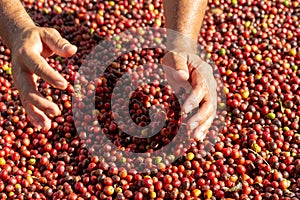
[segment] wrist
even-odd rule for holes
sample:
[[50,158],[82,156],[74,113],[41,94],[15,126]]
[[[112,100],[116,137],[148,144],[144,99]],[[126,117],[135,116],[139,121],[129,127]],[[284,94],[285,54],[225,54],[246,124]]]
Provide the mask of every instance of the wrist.
[[171,38],[167,37],[167,39],[166,44],[165,44],[168,51],[181,52],[183,52],[195,54],[197,53],[197,43],[190,39],[176,38]]
[[7,46],[11,49],[15,44],[22,33],[27,29],[35,26],[34,22],[32,20],[24,8],[19,0],[1,0],[0,3],[0,28],[1,26],[0,34],[4,44]]
[[173,43],[175,42],[170,42],[166,44],[167,50],[169,51],[176,52],[180,53],[178,52],[184,52],[188,53],[197,54],[197,45],[193,44],[187,44],[187,42],[181,41],[176,41],[178,42]]
[[183,33],[175,30],[167,29],[167,37],[165,45],[166,45],[167,50],[171,51],[182,52],[196,53],[197,51],[197,45],[198,45],[197,41],[198,37],[196,36],[192,36],[186,33]]

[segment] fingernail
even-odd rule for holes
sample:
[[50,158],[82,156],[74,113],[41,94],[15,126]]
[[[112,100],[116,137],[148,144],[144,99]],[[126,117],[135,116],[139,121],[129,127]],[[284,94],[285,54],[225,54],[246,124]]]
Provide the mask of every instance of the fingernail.
[[67,86],[67,82],[66,81],[62,81],[60,80],[56,82],[57,87],[59,87],[61,89],[65,89]]
[[75,45],[69,44],[64,44],[62,48],[63,51],[67,50],[68,48],[72,49],[71,48],[75,50],[76,49],[77,51],[77,47]]
[[51,127],[51,122],[49,122],[45,124],[43,128],[44,130],[48,131]]
[[190,129],[192,130],[198,127],[199,126],[198,122],[193,122],[189,124]]
[[186,71],[181,69],[179,70],[175,70],[178,72],[176,73],[182,74],[186,74]]
[[59,109],[57,110],[59,111],[56,111],[52,109],[48,109],[44,112],[50,117],[53,118],[55,116],[59,116],[61,113]]
[[72,47],[72,45],[68,43],[67,43],[63,45],[62,49],[65,50],[68,48]]
[[77,51],[77,47],[74,45],[70,45],[71,47],[69,48],[71,48],[75,51]]
[[199,139],[202,141],[205,139],[206,135],[203,133],[205,132],[201,132],[199,133],[200,135]]
[[68,48],[69,44],[64,44],[62,48],[62,50],[66,50]]
[[42,129],[42,125],[41,127],[40,123],[36,122],[38,123],[33,123],[33,124],[38,131],[40,131]]
[[175,74],[175,78],[178,80],[183,80],[181,79],[187,80],[189,76],[185,70],[176,70]]
[[193,134],[193,136],[196,141],[203,142],[204,137],[205,139],[205,134],[204,133],[200,131],[201,132],[197,131],[199,132]]
[[40,130],[42,128],[39,122],[36,121],[33,117],[29,116],[28,117],[28,118],[32,125],[38,130]]
[[190,112],[193,108],[193,106],[192,105],[188,105],[185,110],[185,112],[186,114]]

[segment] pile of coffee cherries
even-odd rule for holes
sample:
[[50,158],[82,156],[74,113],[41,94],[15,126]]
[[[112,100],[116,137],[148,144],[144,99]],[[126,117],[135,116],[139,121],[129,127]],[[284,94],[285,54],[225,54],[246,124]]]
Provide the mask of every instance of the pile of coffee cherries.
[[[294,200],[300,199],[300,136],[299,132],[300,108],[300,0],[210,0],[199,36],[199,43],[202,47],[202,58],[208,60],[214,69],[217,81],[224,87],[217,89],[219,94],[217,116],[204,141],[192,141],[189,146],[179,145],[174,155],[155,155],[156,151],[177,139],[176,133],[180,126],[180,108],[179,101],[169,85],[165,83],[164,72],[158,65],[165,53],[162,48],[144,49],[140,46],[132,51],[122,54],[107,67],[102,75],[92,80],[87,80],[85,89],[77,82],[79,78],[87,57],[94,50],[104,50],[98,44],[107,39],[115,41],[117,50],[122,49],[120,34],[124,31],[140,34],[147,28],[159,29],[165,25],[162,0],[135,0],[121,1],[72,0],[68,1],[56,0],[23,0],[22,3],[37,25],[57,29],[65,38],[78,47],[78,51],[73,57],[66,59],[56,55],[47,58],[47,62],[64,76],[70,84],[67,89],[63,91],[53,87],[42,79],[38,80],[38,91],[48,99],[56,103],[62,111],[62,115],[54,118],[50,131],[36,130],[27,118],[11,76],[11,53],[0,41],[0,199],[89,199],[93,200],[102,199],[210,199],[275,200],[279,199]],[[151,124],[154,110],[159,121],[166,121],[156,135],[149,138],[129,136],[137,131],[132,127],[144,127]],[[114,87],[124,74],[131,74],[133,81],[145,80],[146,84],[137,84],[137,88],[123,87],[124,91],[114,91]],[[117,110],[128,114],[130,120],[121,127],[113,120],[117,117],[112,110]],[[83,96],[94,96],[94,110],[90,115],[73,111],[79,108],[83,110],[91,108]],[[132,161],[126,156],[130,152],[143,153],[150,156]],[[164,39],[161,35],[147,40],[158,44]],[[102,137],[110,138],[111,144],[102,145]],[[122,92],[113,106],[111,101],[118,92]],[[84,72],[91,75],[95,72],[87,67]],[[141,131],[141,135],[147,135],[149,131]],[[180,150],[186,152],[179,157]],[[96,153],[100,147],[102,154]],[[106,49],[108,53],[115,50]]]

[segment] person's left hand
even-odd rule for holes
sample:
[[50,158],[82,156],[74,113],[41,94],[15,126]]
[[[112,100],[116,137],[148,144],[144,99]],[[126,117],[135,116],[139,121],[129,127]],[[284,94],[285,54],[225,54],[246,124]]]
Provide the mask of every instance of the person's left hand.
[[217,90],[216,92],[217,85],[213,75],[212,67],[207,63],[203,61],[200,57],[192,53],[181,51],[169,51],[163,58],[162,64],[164,65],[164,69],[166,73],[168,83],[172,88],[173,90],[177,91],[181,88],[188,88],[186,84],[191,84],[192,90],[182,106],[182,110],[184,115],[188,115],[194,109],[198,108],[197,112],[192,116],[188,119],[187,124],[190,131],[192,131],[192,137],[198,140],[203,140],[214,119],[216,115],[217,103]]
[[44,60],[55,53],[60,56],[67,57],[74,55],[77,49],[76,46],[70,44],[66,39],[62,38],[58,31],[52,28],[35,27],[29,27],[21,32],[12,44],[10,44],[12,55],[12,74],[14,83],[19,91],[21,101],[31,122],[36,128],[48,130],[51,128],[51,121],[50,116],[58,116],[61,112],[58,106],[41,95],[37,89],[37,75],[55,87],[63,90],[67,88],[68,83],[60,73],[55,70]]

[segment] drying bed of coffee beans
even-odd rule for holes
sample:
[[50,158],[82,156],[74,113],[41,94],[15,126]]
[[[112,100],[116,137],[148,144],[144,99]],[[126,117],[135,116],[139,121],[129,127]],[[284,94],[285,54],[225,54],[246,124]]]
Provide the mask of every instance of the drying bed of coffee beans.
[[[72,0],[68,1],[56,0],[23,0],[22,3],[37,25],[55,28],[67,39],[78,47],[78,51],[73,57],[66,59],[55,55],[47,59],[48,63],[62,74],[71,83],[65,91],[58,90],[42,80],[38,80],[38,90],[46,97],[59,105],[62,115],[53,119],[51,129],[47,131],[36,130],[27,119],[11,76],[10,52],[0,41],[0,199],[137,199],[216,199],[295,200],[300,199],[300,139],[299,128],[300,106],[300,71],[299,67],[300,61],[300,0],[209,0],[205,17],[199,36],[199,43],[203,48],[204,56],[218,72],[216,77],[224,86],[219,91],[220,95],[224,94],[227,98],[218,98],[218,115],[207,135],[214,136],[212,141],[193,141],[189,147],[179,147],[187,150],[185,154],[174,162],[162,163],[163,157],[158,156],[154,159],[140,159],[133,163],[122,152],[131,151],[152,153],[176,138],[176,131],[180,107],[170,87],[161,85],[163,72],[157,66],[164,54],[162,48],[131,51],[121,56],[109,66],[103,75],[88,85],[86,95],[91,91],[96,91],[95,110],[100,126],[95,126],[91,131],[96,134],[87,134],[85,129],[78,129],[92,120],[91,116],[85,114],[79,124],[75,124],[72,109],[72,105],[84,108],[84,102],[72,104],[72,100],[78,93],[78,86],[75,82],[81,65],[86,57],[97,44],[107,38],[119,41],[118,33],[128,30],[135,33],[146,27],[159,28],[164,26],[164,17],[161,0],[136,0],[120,1]],[[154,139],[130,137],[118,129],[117,125],[113,122],[110,101],[114,83],[126,72],[131,73],[136,80],[151,77],[153,83],[138,87],[130,101],[129,112],[132,119],[138,126],[144,126],[151,121],[148,110],[151,106],[162,104],[169,108],[166,116],[168,123]],[[97,137],[101,137],[99,133],[104,133],[121,151],[114,151],[110,145],[103,146],[103,157],[93,153],[90,144],[97,142]],[[138,173],[134,166],[140,166],[151,169]],[[121,161],[122,167],[113,164]],[[146,63],[150,64],[148,68],[144,68]],[[121,98],[117,104],[124,103]]]

